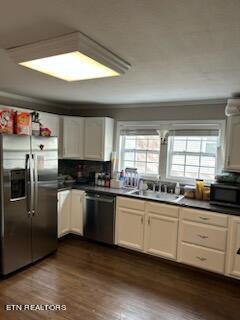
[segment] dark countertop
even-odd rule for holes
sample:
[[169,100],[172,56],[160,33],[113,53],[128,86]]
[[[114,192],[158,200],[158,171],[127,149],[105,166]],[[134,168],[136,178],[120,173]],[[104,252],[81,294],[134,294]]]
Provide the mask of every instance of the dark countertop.
[[145,197],[141,195],[129,194],[130,189],[120,189],[108,188],[96,186],[81,185],[77,184],[71,184],[73,185],[67,184],[69,185],[59,185],[58,191],[70,190],[72,189],[83,190],[87,192],[96,192],[98,193],[119,196],[123,196],[140,199],[144,200],[160,202],[183,207],[187,207],[197,209],[210,211],[227,214],[232,215],[240,216],[240,209],[220,206],[210,204],[210,202],[184,198],[177,203],[165,201],[154,198]]

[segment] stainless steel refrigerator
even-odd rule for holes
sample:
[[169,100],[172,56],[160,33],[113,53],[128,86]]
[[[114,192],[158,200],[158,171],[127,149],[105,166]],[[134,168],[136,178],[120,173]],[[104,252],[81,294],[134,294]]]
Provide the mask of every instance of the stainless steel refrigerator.
[[10,135],[0,134],[0,193],[1,215],[0,227],[1,233],[1,274],[5,275],[36,261],[56,250],[57,246],[57,186],[58,164],[58,143],[56,137],[46,137],[24,136]]

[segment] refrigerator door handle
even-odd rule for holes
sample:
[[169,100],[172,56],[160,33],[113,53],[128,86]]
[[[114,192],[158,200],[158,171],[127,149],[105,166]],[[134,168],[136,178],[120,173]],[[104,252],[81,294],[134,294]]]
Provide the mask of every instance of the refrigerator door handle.
[[[26,204],[27,212],[28,216],[31,216],[31,191],[29,194],[29,188],[28,184],[29,182],[29,178],[28,171],[30,171],[30,155],[28,154],[26,154],[25,163],[25,182],[26,198]],[[31,187],[31,181],[30,183],[30,189]]]
[[34,170],[33,168],[34,176],[34,200],[33,198],[34,204],[33,209],[33,213],[38,213],[38,183],[38,176],[37,161],[36,156],[34,153],[33,156]]
[[32,214],[32,216],[33,216],[35,212],[34,209],[34,182],[33,173],[34,175],[33,169],[34,171],[33,166],[33,155],[31,155],[29,163],[30,163],[30,188],[31,192],[30,199],[30,210]]

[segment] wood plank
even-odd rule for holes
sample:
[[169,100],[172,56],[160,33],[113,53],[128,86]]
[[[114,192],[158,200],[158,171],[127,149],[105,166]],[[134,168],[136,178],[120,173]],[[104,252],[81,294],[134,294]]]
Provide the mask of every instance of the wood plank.
[[[136,254],[120,249],[112,248],[85,241],[76,237],[67,237],[59,243],[59,249],[57,253],[41,261],[36,264],[17,273],[6,279],[0,281],[0,319],[13,320],[33,320],[38,319],[75,320],[147,320],[151,319],[178,320],[240,320],[240,311],[239,307],[240,297],[239,283],[222,278],[181,267],[150,256]],[[3,306],[7,304],[66,304],[67,311],[56,312],[32,311],[5,311]]]

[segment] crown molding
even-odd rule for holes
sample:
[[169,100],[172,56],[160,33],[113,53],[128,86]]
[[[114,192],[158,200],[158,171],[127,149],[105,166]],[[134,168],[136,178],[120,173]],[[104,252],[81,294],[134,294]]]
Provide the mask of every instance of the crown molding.
[[80,104],[75,103],[70,105],[72,108],[77,109],[113,109],[118,108],[116,109],[133,108],[147,108],[168,107],[176,107],[195,106],[206,105],[227,104],[227,102],[228,98],[223,98],[219,99],[210,99],[202,100],[180,101],[168,101],[164,102],[144,103],[133,103],[119,104],[87,103],[78,103]]
[[68,106],[69,105],[63,104],[65,105],[59,104],[58,104],[43,100],[29,97],[16,94],[4,91],[0,91],[0,104],[7,106],[14,107],[18,108],[16,107],[22,108],[31,109],[48,112],[51,113],[56,113],[63,114],[67,112]]

